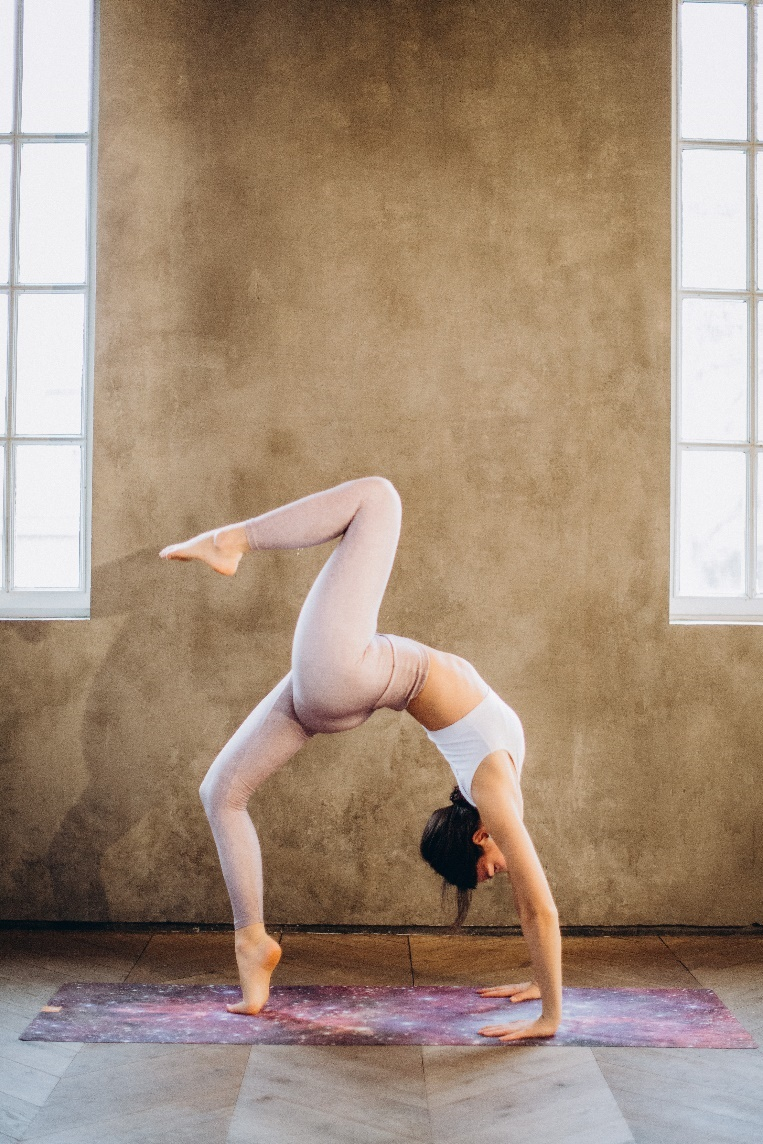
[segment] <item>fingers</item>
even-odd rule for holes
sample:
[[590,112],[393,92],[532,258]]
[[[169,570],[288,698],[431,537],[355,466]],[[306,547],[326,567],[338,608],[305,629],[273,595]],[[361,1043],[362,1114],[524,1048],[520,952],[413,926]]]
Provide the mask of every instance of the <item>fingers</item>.
[[481,997],[509,997],[513,1003],[526,1000],[539,999],[540,995],[539,991],[536,987],[514,986],[501,986],[478,989],[477,991]]
[[503,1042],[525,1039],[534,1039],[554,1036],[560,1022],[541,1019],[529,1022],[515,1022],[508,1024],[486,1026],[479,1030],[480,1035],[496,1038]]
[[540,998],[539,990],[535,989],[525,989],[518,993],[511,995],[511,1002],[514,1003],[526,1000],[536,1000]]
[[511,1041],[535,1035],[532,1030],[532,1024],[523,1023],[515,1025],[486,1026],[478,1031],[480,1035],[497,1038],[501,1041]]

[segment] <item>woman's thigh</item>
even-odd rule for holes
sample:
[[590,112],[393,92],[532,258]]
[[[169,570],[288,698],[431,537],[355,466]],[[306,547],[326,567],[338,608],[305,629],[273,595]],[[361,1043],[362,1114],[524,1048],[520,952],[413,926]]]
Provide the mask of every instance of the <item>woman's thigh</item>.
[[392,653],[387,641],[377,636],[378,614],[395,557],[401,519],[400,498],[389,481],[369,481],[359,507],[342,538],[317,577],[302,608],[296,628],[292,653],[295,705],[300,717],[310,719],[310,712],[349,716],[371,711],[388,684],[392,669]]

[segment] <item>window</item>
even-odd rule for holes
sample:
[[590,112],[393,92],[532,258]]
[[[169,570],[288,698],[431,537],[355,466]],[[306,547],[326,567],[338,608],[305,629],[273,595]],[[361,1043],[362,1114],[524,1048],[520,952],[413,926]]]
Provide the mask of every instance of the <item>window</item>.
[[760,219],[763,202],[763,86],[758,79],[758,58],[763,52],[763,5],[753,0],[677,0],[676,248],[674,254],[674,349],[671,621],[676,622],[763,623],[763,357],[763,265]]
[[90,426],[94,263],[94,0],[0,0],[0,476],[2,511],[0,618],[80,618],[89,615]]

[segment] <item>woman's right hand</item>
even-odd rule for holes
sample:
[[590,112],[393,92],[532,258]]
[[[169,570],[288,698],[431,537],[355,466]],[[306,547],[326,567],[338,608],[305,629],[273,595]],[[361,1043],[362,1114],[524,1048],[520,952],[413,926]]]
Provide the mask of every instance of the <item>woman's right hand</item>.
[[541,999],[540,989],[536,982],[529,981],[523,983],[483,988],[476,990],[480,995],[486,997],[509,997],[512,1003],[528,1000]]

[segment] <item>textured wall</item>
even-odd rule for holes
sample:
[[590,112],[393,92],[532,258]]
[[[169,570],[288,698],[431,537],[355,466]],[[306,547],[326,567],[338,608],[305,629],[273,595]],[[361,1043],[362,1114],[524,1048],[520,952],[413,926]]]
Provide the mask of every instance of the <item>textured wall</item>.
[[[287,669],[292,626],[323,551],[252,558],[230,582],[200,566],[162,565],[155,554],[163,544],[350,477],[379,472],[396,482],[406,507],[399,555],[381,625],[467,656],[519,711],[527,728],[526,815],[567,924],[740,923],[759,920],[762,723],[757,695],[763,662],[760,628],[668,626],[671,0],[165,0],[102,0],[95,449],[93,618],[88,623],[2,623],[4,791],[8,859],[0,869],[6,918],[227,921],[230,913],[196,788],[211,759],[244,715]],[[451,787],[448,769],[410,717],[383,711],[355,733],[318,739],[260,791],[251,808],[264,840],[269,919],[289,922],[440,923],[436,881],[416,858],[419,827]],[[513,920],[506,884],[481,890],[472,920],[495,924]]]

